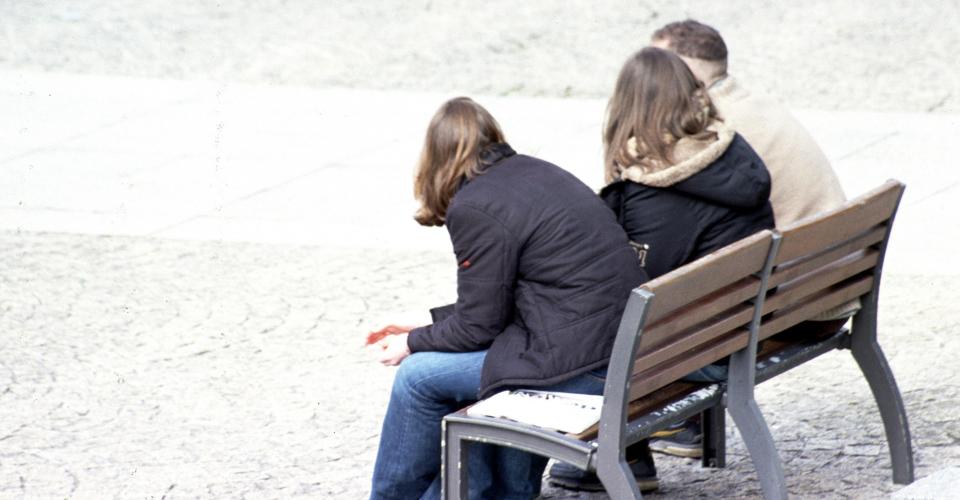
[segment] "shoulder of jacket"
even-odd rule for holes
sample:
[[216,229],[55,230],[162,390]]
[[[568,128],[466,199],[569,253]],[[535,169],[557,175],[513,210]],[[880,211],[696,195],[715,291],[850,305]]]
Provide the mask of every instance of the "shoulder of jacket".
[[482,193],[477,194],[472,194],[458,198],[456,196],[449,206],[447,212],[447,223],[453,222],[456,226],[456,222],[463,219],[478,220],[486,220],[499,226],[506,228],[507,224],[497,216],[493,205],[496,203],[502,205],[510,202],[504,198],[494,202],[492,198],[487,196]]
[[759,155],[748,142],[743,135],[738,132],[734,136],[727,149],[714,163],[733,162],[737,162],[742,161],[746,157],[760,159]]
[[630,182],[623,180],[616,180],[612,182],[601,188],[598,194],[602,197],[618,192],[622,192],[624,188],[625,183]]
[[626,200],[636,201],[641,200],[654,200],[673,192],[672,187],[657,187],[651,186],[627,180],[624,184],[620,192],[622,197]]

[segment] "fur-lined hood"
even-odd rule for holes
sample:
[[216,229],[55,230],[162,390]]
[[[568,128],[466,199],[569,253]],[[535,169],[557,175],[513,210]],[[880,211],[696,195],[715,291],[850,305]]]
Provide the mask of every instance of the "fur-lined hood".
[[[620,173],[620,178],[653,187],[667,187],[686,179],[704,169],[715,161],[726,151],[733,139],[735,132],[721,121],[715,120],[708,126],[706,130],[716,133],[716,138],[705,140],[700,140],[690,137],[684,137],[674,143],[672,153],[674,164],[666,164],[657,160],[644,159],[639,164],[621,168]],[[636,139],[632,137],[628,143],[628,147],[635,156],[637,149]]]
[[754,209],[767,203],[771,187],[770,178],[765,166],[749,145],[730,128],[717,120],[709,128],[717,133],[717,139],[707,141],[685,138],[677,141],[674,151],[675,163],[670,165],[636,165],[622,169],[620,179],[601,190],[601,196],[608,194],[626,181],[653,188],[670,190],[723,206],[741,209]]

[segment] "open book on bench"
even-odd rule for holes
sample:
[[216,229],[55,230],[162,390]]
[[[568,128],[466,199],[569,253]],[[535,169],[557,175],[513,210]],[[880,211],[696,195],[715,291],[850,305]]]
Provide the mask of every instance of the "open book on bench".
[[571,393],[528,390],[512,390],[500,392],[471,406],[467,410],[468,416],[483,416],[503,418],[571,434],[581,433],[599,421],[603,399],[602,395],[587,395]]

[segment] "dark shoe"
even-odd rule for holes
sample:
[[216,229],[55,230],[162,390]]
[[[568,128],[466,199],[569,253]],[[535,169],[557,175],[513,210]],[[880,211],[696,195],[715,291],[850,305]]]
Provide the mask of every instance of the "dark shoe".
[[[585,471],[564,462],[557,462],[550,468],[548,481],[551,485],[568,489],[587,491],[603,491],[604,487],[595,473]],[[659,485],[655,467],[651,456],[649,461],[641,459],[630,461],[628,463],[636,479],[639,488],[642,493],[652,492],[658,489]]]
[[650,450],[657,452],[675,456],[691,458],[698,458],[702,456],[702,436],[699,423],[688,420],[653,434],[654,439],[650,440]]

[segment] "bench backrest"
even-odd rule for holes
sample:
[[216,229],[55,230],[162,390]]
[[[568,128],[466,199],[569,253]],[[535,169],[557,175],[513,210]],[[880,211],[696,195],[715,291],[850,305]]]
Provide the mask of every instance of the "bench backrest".
[[[632,290],[621,321],[608,368],[599,433],[601,447],[622,447],[629,404],[697,370],[744,349],[752,361],[758,341],[807,319],[861,297],[865,307],[875,311],[880,272],[892,222],[905,186],[892,180],[878,188],[831,211],[779,231],[763,231],[714,252]],[[738,383],[753,385],[754,362],[739,363]]]
[[767,338],[820,313],[834,309],[863,296],[865,301],[875,301],[876,297],[870,295],[879,284],[880,272],[893,219],[905,186],[898,181],[890,180],[879,187],[835,209],[797,223],[781,231],[782,237],[769,282],[770,293],[763,305],[764,316],[760,328],[760,339]]
[[772,265],[772,252],[777,236],[767,230],[746,238],[653,280],[632,291],[622,318],[608,369],[600,429],[600,440],[604,441],[604,432],[618,434],[625,423],[626,405],[696,370],[749,346],[752,338],[755,346],[759,314],[758,306],[762,304],[766,289],[764,278]]

